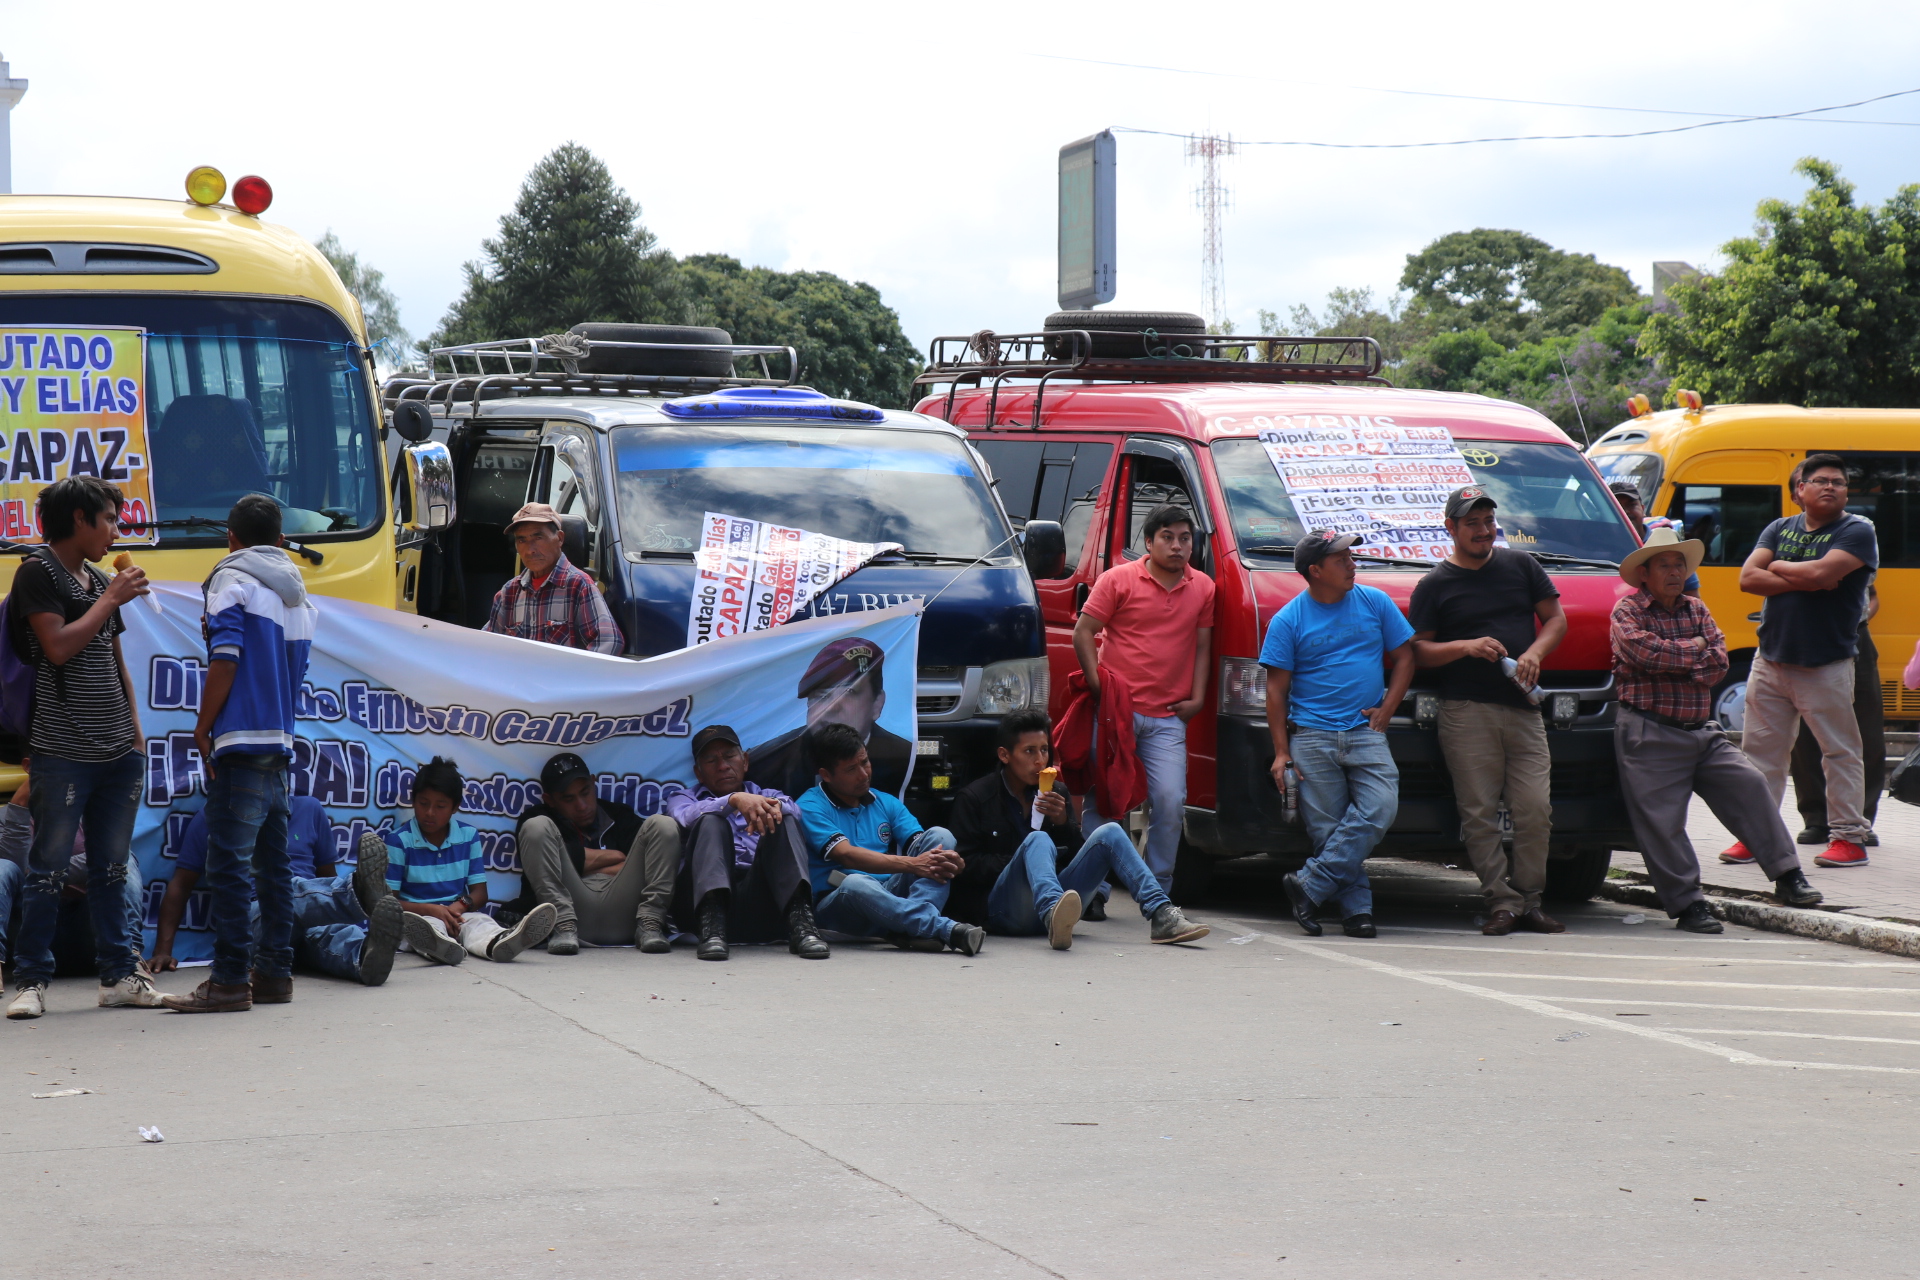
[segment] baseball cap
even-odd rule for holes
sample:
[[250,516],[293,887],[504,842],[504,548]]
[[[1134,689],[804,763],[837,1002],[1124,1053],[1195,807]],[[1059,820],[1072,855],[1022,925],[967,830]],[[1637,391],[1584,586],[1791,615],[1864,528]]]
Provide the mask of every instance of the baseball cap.
[[738,747],[743,746],[736,732],[728,725],[716,724],[706,726],[697,732],[692,739],[691,750],[693,757],[697,760],[707,746],[715,742],[726,742]]
[[531,502],[522,506],[504,527],[509,535],[519,523],[531,522],[546,523],[559,530],[562,526],[558,513],[549,504]]
[[542,768],[541,781],[543,792],[550,796],[582,777],[591,779],[595,776],[580,755],[570,752],[563,752],[551,757]]
[[1363,541],[1363,535],[1338,533],[1330,530],[1317,530],[1310,533],[1296,544],[1293,559],[1294,569],[1304,575],[1309,567],[1322,561],[1329,555],[1345,550]]
[[1640,489],[1637,483],[1630,480],[1614,480],[1609,483],[1609,490],[1623,500],[1630,500],[1637,503],[1641,501]]
[[859,637],[848,637],[833,642],[822,648],[807,668],[799,684],[798,693],[801,697],[849,684],[866,675],[883,662],[885,654],[882,648],[870,640]]
[[1481,505],[1497,508],[1497,504],[1484,488],[1478,485],[1469,485],[1456,490],[1449,494],[1444,509],[1445,517],[1449,519],[1457,519]]

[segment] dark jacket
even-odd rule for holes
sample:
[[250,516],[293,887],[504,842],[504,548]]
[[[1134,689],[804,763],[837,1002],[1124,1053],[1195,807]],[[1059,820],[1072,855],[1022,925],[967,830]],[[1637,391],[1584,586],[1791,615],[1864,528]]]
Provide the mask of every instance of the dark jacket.
[[[997,767],[958,792],[948,823],[965,866],[952,882],[945,913],[950,919],[985,926],[989,893],[1023,841],[1031,834],[1031,805],[1037,788],[1029,789],[1024,796],[1015,797],[1005,783],[1003,770]],[[1055,840],[1057,865],[1071,857],[1081,844],[1081,836],[1071,817],[1071,796],[1056,782],[1055,790],[1070,800],[1067,821],[1043,828]]]
[[[633,808],[621,802],[602,799],[599,803],[599,818],[608,823],[599,833],[597,847],[623,851],[631,849],[644,820]],[[542,803],[523,810],[516,823],[516,839],[530,820],[540,816],[551,819],[560,832],[568,855],[576,874],[585,875],[585,844],[579,831],[555,809]],[[519,896],[502,907],[495,915],[506,923],[509,912],[514,913],[510,919],[516,920],[540,901],[524,882]]]

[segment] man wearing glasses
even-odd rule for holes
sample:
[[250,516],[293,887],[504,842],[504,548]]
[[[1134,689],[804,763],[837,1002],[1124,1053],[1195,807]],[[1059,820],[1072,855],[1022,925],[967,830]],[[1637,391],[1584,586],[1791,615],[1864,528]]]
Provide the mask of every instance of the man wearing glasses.
[[[1758,647],[1746,688],[1742,749],[1764,776],[1775,804],[1783,797],[1791,752],[1800,722],[1810,729],[1821,749],[1831,844],[1814,861],[1825,868],[1867,864],[1862,741],[1853,706],[1856,651],[1868,590],[1878,564],[1876,535],[1872,522],[1847,512],[1847,477],[1842,458],[1816,452],[1803,461],[1792,493],[1803,514],[1773,521],[1761,535],[1739,574],[1741,591],[1765,597]],[[1745,863],[1754,859],[1743,843],[1737,843],[1720,855],[1724,862]]]

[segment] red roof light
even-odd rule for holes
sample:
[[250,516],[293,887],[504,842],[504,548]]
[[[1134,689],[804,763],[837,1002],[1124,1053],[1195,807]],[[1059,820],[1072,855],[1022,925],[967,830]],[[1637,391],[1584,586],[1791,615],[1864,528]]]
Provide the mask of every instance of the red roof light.
[[257,217],[270,206],[273,198],[272,188],[266,180],[256,175],[248,175],[237,179],[232,188],[232,202],[242,213]]

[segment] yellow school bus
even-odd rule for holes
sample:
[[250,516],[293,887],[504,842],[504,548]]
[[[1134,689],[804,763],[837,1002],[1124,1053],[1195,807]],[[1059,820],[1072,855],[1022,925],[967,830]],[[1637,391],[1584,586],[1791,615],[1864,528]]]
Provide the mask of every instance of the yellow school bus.
[[[72,474],[100,474],[130,495],[121,538],[151,579],[200,582],[226,552],[225,518],[232,503],[246,492],[267,492],[282,506],[285,531],[311,592],[410,610],[430,521],[406,518],[415,509],[443,523],[451,509],[414,490],[451,479],[440,444],[413,444],[397,474],[389,470],[380,403],[361,310],[322,255],[296,233],[258,218],[271,194],[257,178],[235,183],[234,203],[221,203],[225,179],[204,168],[190,175],[188,200],[0,194],[0,552],[0,590],[7,589],[21,553],[39,540],[32,500],[43,485]],[[0,768],[0,791],[10,790],[19,775]]]
[[1876,527],[1881,567],[1876,582],[1881,607],[1870,625],[1878,652],[1885,714],[1889,720],[1920,721],[1920,694],[1903,688],[1900,677],[1920,634],[1920,410],[1868,409],[1808,409],[1786,405],[1717,405],[1647,414],[1614,427],[1591,446],[1590,457],[1608,480],[1630,479],[1638,485],[1646,513],[1670,517],[1689,536],[1705,542],[1706,556],[1699,570],[1701,594],[1727,638],[1732,670],[1716,698],[1723,707],[1744,691],[1744,676],[1755,650],[1762,599],[1738,590],[1739,570],[1768,521],[1799,513],[1788,484],[1791,471],[1810,453],[1831,452],[1846,460],[1849,482],[1848,510],[1871,519]]

